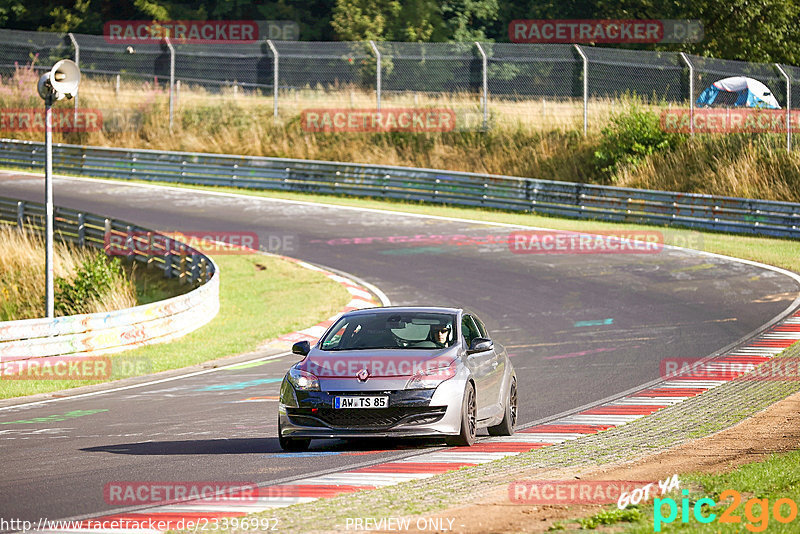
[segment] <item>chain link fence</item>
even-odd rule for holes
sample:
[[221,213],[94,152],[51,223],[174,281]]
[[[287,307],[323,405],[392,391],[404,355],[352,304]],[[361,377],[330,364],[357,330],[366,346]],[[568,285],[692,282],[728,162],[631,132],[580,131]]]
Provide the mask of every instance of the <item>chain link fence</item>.
[[[275,117],[290,118],[309,108],[420,108],[445,107],[455,112],[459,129],[487,129],[503,120],[543,128],[601,128],[619,105],[634,98],[645,104],[671,108],[693,109],[699,94],[714,81],[731,76],[746,76],[759,80],[769,88],[785,111],[800,106],[800,67],[725,60],[672,52],[659,52],[558,44],[346,42],[265,41],[251,44],[185,44],[165,42],[129,45],[109,43],[104,36],[0,30],[0,75],[7,78],[26,65],[34,70],[47,68],[59,59],[69,57],[79,63],[84,79],[96,81],[112,101],[139,105],[153,99],[171,109],[184,98],[201,97],[208,106],[246,95],[260,97],[273,108]],[[735,97],[721,92],[717,104],[732,107]]]

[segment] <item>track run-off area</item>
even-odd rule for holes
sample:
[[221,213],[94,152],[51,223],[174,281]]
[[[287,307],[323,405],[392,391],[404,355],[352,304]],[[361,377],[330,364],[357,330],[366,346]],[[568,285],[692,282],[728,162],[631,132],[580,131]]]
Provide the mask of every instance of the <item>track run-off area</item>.
[[[281,242],[285,246],[271,251],[349,274],[378,288],[396,305],[466,306],[483,318],[495,341],[506,347],[518,373],[520,426],[560,418],[630,392],[659,378],[664,360],[706,357],[745,341],[794,308],[800,287],[798,279],[776,269],[690,250],[667,248],[651,254],[513,254],[503,239],[519,227],[466,220],[189,189],[57,176],[54,183],[56,205],[120,219],[161,231],[255,233],[264,249]],[[4,475],[0,481],[0,517],[27,520],[80,518],[131,511],[108,503],[103,490],[114,481],[246,481],[263,485],[320,477],[389,462],[414,463],[414,457],[433,452],[443,444],[433,441],[352,443],[332,440],[313,441],[310,453],[296,454],[281,452],[277,438],[277,393],[284,372],[298,357],[279,350],[265,350],[252,356],[255,362],[138,387],[0,408],[0,443]],[[9,171],[0,173],[0,196],[42,202],[44,185],[42,176]]]

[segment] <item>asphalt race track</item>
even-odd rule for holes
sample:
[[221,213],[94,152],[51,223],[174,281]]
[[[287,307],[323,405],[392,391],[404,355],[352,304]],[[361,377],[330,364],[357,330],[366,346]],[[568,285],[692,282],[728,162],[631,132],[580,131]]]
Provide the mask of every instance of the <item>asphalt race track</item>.
[[[652,254],[512,254],[506,245],[490,242],[512,230],[485,224],[196,191],[135,186],[130,184],[59,178],[55,180],[55,204],[130,221],[162,231],[256,232],[263,249],[279,240],[292,246],[277,252],[352,274],[379,287],[397,305],[467,306],[483,318],[496,341],[506,346],[518,371],[521,423],[527,423],[592,403],[658,378],[662,358],[696,358],[709,355],[753,332],[789,307],[800,289],[794,279],[768,269],[677,249]],[[295,356],[282,355],[256,363],[140,387],[36,405],[0,409],[0,452],[4,469],[0,487],[0,517],[30,520],[68,518],[120,511],[104,501],[103,486],[112,481],[162,481],[173,480],[279,482],[320,472],[416,454],[420,448],[440,446],[440,442],[378,443],[365,447],[337,441],[313,441],[311,454],[284,454],[277,444],[275,399],[253,399],[277,395],[280,380]],[[0,196],[43,202],[43,179],[29,174],[0,174]],[[396,236],[428,236],[413,243]],[[458,242],[429,236],[460,236]]]

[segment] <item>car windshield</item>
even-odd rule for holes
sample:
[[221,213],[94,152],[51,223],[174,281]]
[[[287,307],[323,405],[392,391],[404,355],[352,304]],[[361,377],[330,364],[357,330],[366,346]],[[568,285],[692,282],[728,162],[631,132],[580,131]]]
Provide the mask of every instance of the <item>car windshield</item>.
[[327,351],[381,349],[435,349],[448,347],[453,344],[455,318],[454,314],[423,312],[378,312],[354,314],[340,318],[321,341],[321,349]]

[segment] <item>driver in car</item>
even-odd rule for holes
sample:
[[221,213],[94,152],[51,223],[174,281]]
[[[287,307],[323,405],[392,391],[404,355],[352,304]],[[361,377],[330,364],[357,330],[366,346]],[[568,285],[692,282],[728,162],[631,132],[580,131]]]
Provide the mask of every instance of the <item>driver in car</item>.
[[451,329],[451,326],[446,324],[444,325],[440,324],[438,325],[432,325],[431,338],[438,348],[443,348],[449,346],[449,337]]

